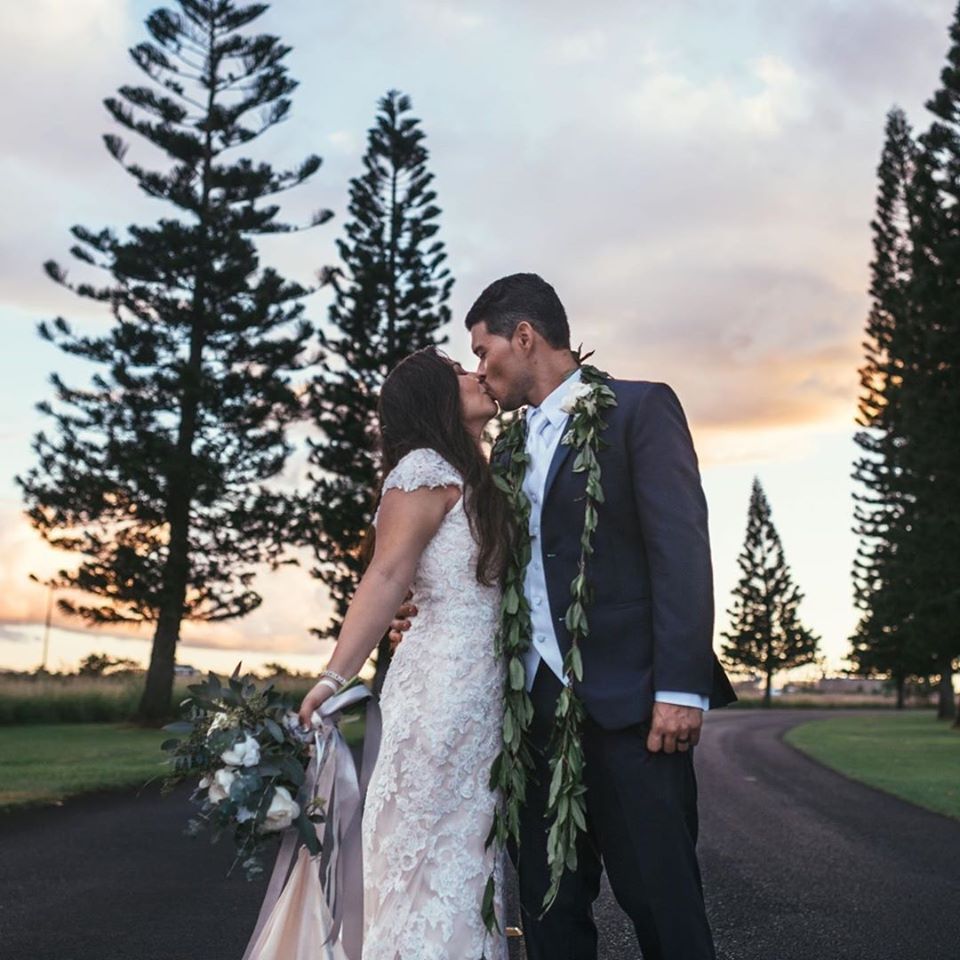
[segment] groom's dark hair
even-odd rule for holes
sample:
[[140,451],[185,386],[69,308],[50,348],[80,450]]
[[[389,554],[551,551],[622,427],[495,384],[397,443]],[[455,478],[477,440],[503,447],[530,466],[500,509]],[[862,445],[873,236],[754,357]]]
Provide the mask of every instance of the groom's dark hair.
[[570,331],[565,310],[553,287],[535,273],[519,273],[496,280],[482,292],[466,315],[465,324],[468,330],[480,322],[485,322],[489,333],[510,339],[519,323],[525,319],[554,349],[570,349]]

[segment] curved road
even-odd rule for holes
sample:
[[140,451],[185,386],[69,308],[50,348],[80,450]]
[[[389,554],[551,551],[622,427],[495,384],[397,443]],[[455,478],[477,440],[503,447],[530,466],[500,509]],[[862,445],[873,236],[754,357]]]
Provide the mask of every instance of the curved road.
[[[960,822],[928,812],[851,781],[816,764],[781,741],[782,733],[797,723],[838,712],[744,710],[711,712],[696,760],[700,786],[701,856],[709,910],[721,960],[932,960],[960,955]],[[246,883],[239,874],[225,879],[231,853],[226,841],[216,846],[181,836],[187,813],[186,790],[161,800],[155,785],[139,794],[113,793],[76,798],[60,807],[0,815],[0,957],[14,960],[239,960],[258,911],[264,883]],[[629,925],[606,888],[595,910],[601,933],[601,960],[640,959]]]
[[[720,960],[942,960],[960,956],[960,822],[927,811],[846,778],[818,764],[781,740],[784,732],[801,722],[840,715],[840,710],[721,710],[707,715],[706,728],[696,756],[701,830],[699,848],[708,908]],[[597,916],[609,943],[600,960],[635,960],[641,956],[627,922],[608,896]]]

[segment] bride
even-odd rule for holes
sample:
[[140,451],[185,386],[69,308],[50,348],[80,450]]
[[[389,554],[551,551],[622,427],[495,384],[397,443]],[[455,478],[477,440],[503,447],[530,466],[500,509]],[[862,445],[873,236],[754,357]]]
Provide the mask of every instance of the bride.
[[394,657],[381,694],[383,729],[380,751],[367,794],[362,824],[364,888],[363,960],[506,960],[505,936],[485,931],[480,908],[488,876],[496,865],[497,896],[503,887],[493,848],[484,850],[497,798],[488,785],[489,770],[501,742],[503,664],[493,651],[500,606],[500,582],[510,540],[508,506],[495,486],[480,441],[482,430],[498,409],[478,378],[430,347],[410,355],[393,370],[382,387],[379,410],[384,479],[376,517],[374,555],[350,605],[332,658],[300,706],[301,723],[309,727],[311,714],[362,668],[410,589],[419,615]]

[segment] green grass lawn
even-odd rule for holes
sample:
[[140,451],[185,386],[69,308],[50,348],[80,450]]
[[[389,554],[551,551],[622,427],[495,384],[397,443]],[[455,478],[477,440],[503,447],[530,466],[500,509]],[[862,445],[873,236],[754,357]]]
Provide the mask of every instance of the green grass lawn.
[[171,735],[161,730],[144,729],[124,724],[86,723],[0,726],[0,808],[56,802],[68,796],[97,789],[140,785],[152,777],[167,770],[160,744]]
[[[173,735],[168,732],[122,724],[95,723],[71,724],[0,726],[0,810],[21,806],[58,802],[69,796],[100,789],[138,786],[155,776],[163,776],[168,769],[159,745]],[[362,740],[364,723],[361,718],[342,725],[343,735],[352,747]]]
[[936,720],[933,713],[926,711],[909,711],[867,716],[846,716],[806,722],[788,731],[785,740],[824,764],[850,777],[924,807],[960,819],[960,731],[952,729],[949,722]]

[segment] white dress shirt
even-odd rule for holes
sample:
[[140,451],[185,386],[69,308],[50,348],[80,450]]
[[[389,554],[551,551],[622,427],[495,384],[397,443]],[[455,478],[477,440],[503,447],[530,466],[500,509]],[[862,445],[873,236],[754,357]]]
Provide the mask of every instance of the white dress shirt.
[[[528,406],[526,413],[528,428],[526,450],[530,457],[523,484],[523,490],[530,503],[529,531],[531,539],[531,559],[525,573],[524,592],[531,611],[532,642],[524,658],[527,692],[531,690],[538,665],[542,659],[556,676],[564,682],[563,661],[552,619],[544,572],[540,527],[545,483],[549,467],[564,432],[569,415],[560,409],[569,390],[581,380],[578,369],[545,398],[538,407]],[[655,691],[655,700],[707,710],[710,698],[695,693],[672,691]]]

